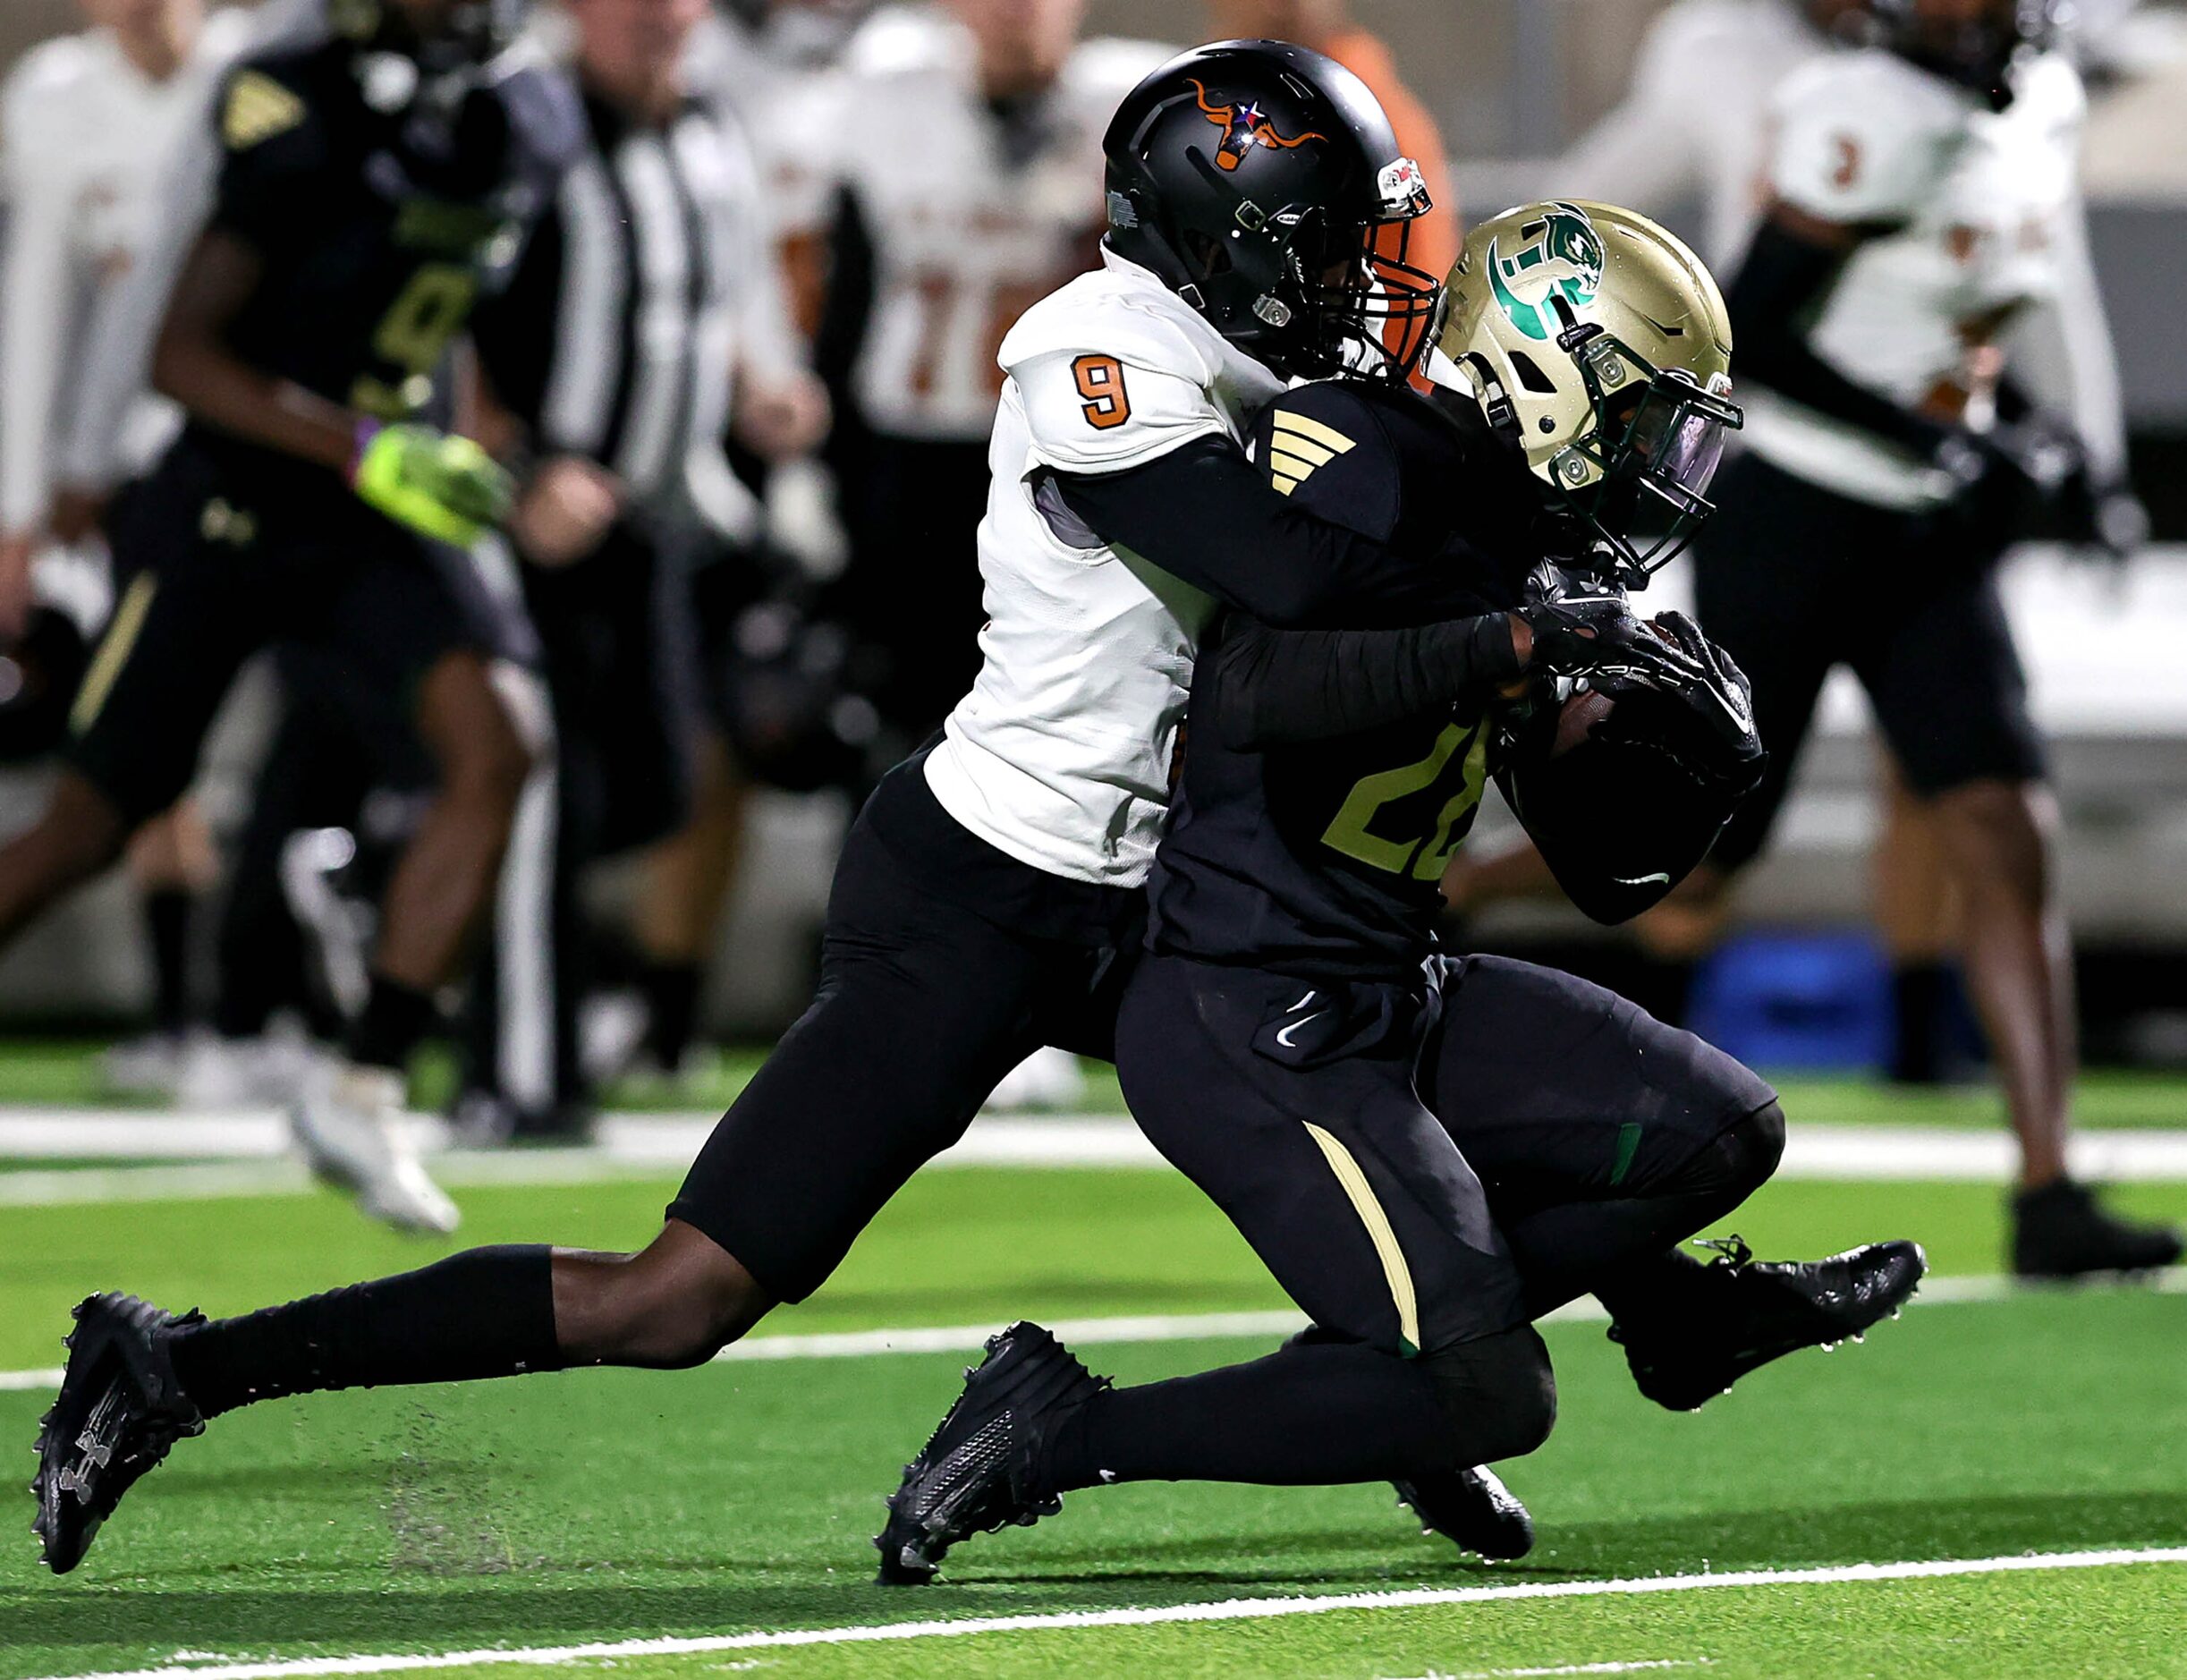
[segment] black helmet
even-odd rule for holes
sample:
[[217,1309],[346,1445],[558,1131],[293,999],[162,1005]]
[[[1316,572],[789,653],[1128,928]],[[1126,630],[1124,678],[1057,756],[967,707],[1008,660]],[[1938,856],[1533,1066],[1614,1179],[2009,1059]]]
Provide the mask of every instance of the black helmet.
[[2012,70],[2023,54],[2049,50],[2073,13],[2070,0],[1995,0],[1974,15],[1948,19],[1928,16],[1918,0],[1868,0],[1867,10],[1874,33],[1894,52],[1925,69],[1983,94],[1996,109],[2004,110],[2013,100]]
[[1403,378],[1424,351],[1440,293],[1440,278],[1403,262],[1411,223],[1431,205],[1418,165],[1402,155],[1382,106],[1357,76],[1324,55],[1288,43],[1264,40],[1222,42],[1187,52],[1146,77],[1123,100],[1106,135],[1110,247],[1153,271],[1240,349],[1287,377],[1323,377],[1348,367]]

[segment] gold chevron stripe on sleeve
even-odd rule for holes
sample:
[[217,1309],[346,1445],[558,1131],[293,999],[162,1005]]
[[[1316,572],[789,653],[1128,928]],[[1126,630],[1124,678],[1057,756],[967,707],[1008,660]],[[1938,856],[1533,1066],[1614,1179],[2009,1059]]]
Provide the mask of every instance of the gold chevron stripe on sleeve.
[[1420,1336],[1416,1294],[1409,1268],[1394,1232],[1363,1170],[1343,1142],[1327,1131],[1309,1122],[1306,1125],[1367,1230],[1381,1264],[1397,1312],[1403,1351],[1408,1356],[1420,1351]]
[[229,150],[242,151],[298,126],[304,119],[305,106],[300,96],[263,72],[246,70],[236,76],[229,86],[221,118],[222,136]]
[[1277,488],[1288,494],[1327,461],[1293,454],[1279,449],[1272,452],[1269,463],[1271,476]]
[[1313,441],[1337,454],[1347,453],[1356,446],[1355,441],[1335,428],[1310,417],[1279,410],[1273,420],[1277,433],[1289,433],[1294,437]]
[[1335,453],[1321,446],[1286,436],[1280,436],[1273,440],[1271,452],[1273,459],[1295,462],[1306,471],[1310,471],[1335,458]]

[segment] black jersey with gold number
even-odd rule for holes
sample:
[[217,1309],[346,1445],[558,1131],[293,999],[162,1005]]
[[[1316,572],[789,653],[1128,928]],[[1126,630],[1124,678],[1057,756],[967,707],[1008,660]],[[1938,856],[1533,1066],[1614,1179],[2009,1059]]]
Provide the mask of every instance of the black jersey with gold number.
[[[1165,953],[1310,976],[1398,976],[1414,969],[1431,946],[1440,876],[1471,828],[1488,773],[1492,725],[1486,705],[1461,705],[1352,736],[1250,751],[1226,745],[1215,721],[1224,680],[1220,624],[1199,649],[1183,768],[1150,881],[1150,944]],[[1300,387],[1279,397],[1259,417],[1249,446],[1276,488],[1307,513],[1382,541],[1413,566],[1392,570],[1381,595],[1346,598],[1323,628],[1370,630],[1417,624],[1517,607],[1528,570],[1543,556],[1532,544],[1540,502],[1520,458],[1464,406],[1445,410],[1403,388],[1344,380]]]
[[[211,108],[219,159],[209,225],[249,244],[262,264],[259,283],[229,329],[229,348],[252,366],[366,413],[389,420],[437,414],[447,351],[479,299],[504,285],[583,131],[574,96],[559,74],[544,67],[506,65],[479,71],[461,89],[423,79],[411,59],[338,37],[307,46],[272,49],[243,60],[229,73]],[[193,442],[250,479],[261,496],[326,489],[328,474],[198,423]]]

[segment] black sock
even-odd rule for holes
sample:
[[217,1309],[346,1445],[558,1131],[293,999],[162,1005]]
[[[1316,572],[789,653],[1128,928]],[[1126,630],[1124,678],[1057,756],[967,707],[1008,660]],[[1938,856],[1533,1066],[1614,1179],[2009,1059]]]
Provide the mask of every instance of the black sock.
[[1203,1480],[1276,1485],[1333,1485],[1377,1481],[1431,1468],[1453,1468],[1454,1432],[1423,1365],[1355,1344],[1300,1342],[1257,1361],[1175,1379],[1098,1393],[1060,1427],[1041,1479],[1054,1492],[1111,1482],[1152,1480]]
[[545,1245],[505,1245],[469,1250],[419,1270],[349,1286],[186,1331],[173,1345],[176,1374],[187,1396],[208,1417],[250,1403],[302,1393],[351,1387],[470,1380],[563,1368],[555,1336],[550,1252]]
[[699,998],[704,980],[704,968],[697,963],[648,963],[641,983],[649,1015],[644,1042],[664,1071],[674,1073],[684,1059],[693,1038]]
[[1691,1309],[1696,1284],[1708,1272],[1708,1265],[1683,1249],[1669,1246],[1657,1252],[1640,1256],[1621,1264],[1614,1279],[1598,1279],[1593,1291],[1615,1322],[1628,1326],[1678,1319]]
[[1890,1073],[1894,1082],[1933,1085],[1944,1077],[1946,1008],[1951,976],[1946,964],[1935,961],[1902,963],[1893,972],[1893,992],[1895,1031]]
[[437,1013],[430,996],[376,973],[371,978],[368,998],[349,1034],[347,1050],[350,1060],[360,1065],[405,1071],[412,1053],[437,1022]]
[[190,1019],[189,939],[193,895],[188,889],[169,887],[152,889],[143,899],[142,911],[153,955],[156,1022],[160,1031],[177,1035],[187,1027]]

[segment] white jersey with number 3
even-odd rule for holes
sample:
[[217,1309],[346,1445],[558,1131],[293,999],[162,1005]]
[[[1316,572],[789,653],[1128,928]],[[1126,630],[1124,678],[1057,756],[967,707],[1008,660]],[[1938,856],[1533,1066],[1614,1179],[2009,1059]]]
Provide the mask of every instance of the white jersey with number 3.
[[[1826,55],[1794,73],[1778,90],[1768,185],[1776,199],[1825,223],[1891,230],[1858,245],[1810,333],[1814,352],[1854,382],[1945,421],[1979,420],[2002,362],[2001,337],[2022,310],[2055,301],[2061,285],[2061,255],[2073,233],[2079,142],[2085,106],[2078,72],[2058,54],[2039,57],[2015,71],[2016,98],[2003,113],[1991,110],[1980,96],[1878,49]],[[1845,495],[1887,507],[1920,508],[1949,493],[1943,476],[1882,441],[1765,392],[1749,394],[1747,444],[1771,463]]]
[[1210,598],[1084,529],[1053,494],[1036,496],[1042,470],[1089,476],[1130,471],[1202,437],[1241,442],[1248,418],[1284,387],[1280,378],[1233,347],[1148,270],[1105,250],[1103,269],[1074,280],[1030,310],[1004,340],[999,360],[1006,378],[990,445],[991,491],[978,543],[988,621],[980,636],[984,666],[927,764],[936,798],[966,828],[1016,860],[1066,878],[1126,887],[1144,882],[1168,801],[1171,760]]

